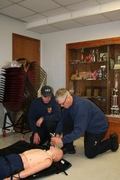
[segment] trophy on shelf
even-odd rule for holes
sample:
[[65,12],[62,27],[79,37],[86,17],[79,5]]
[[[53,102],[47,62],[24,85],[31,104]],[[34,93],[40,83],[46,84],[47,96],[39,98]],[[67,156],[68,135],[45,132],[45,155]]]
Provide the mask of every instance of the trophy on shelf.
[[100,60],[99,51],[100,50],[96,49],[96,59],[98,63]]
[[92,53],[91,60],[93,62],[97,61],[95,59],[95,50],[93,48],[91,55]]
[[81,49],[80,61],[83,62],[84,60],[84,54],[83,56],[84,52],[84,48]]
[[114,115],[119,115],[119,111],[118,100],[118,78],[119,74],[117,72],[115,75],[115,87],[112,89],[111,94],[111,114]]

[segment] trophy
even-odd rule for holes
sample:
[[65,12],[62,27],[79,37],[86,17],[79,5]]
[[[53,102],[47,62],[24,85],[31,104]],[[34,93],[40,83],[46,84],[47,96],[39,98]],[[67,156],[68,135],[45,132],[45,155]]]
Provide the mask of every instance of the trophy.
[[98,63],[100,60],[99,51],[100,50],[96,49],[96,57]]
[[81,49],[80,61],[83,62],[84,60],[84,55],[83,57],[84,52],[84,48]]
[[112,90],[111,95],[111,114],[114,115],[118,115],[119,113],[118,99],[118,78],[119,74],[117,72],[115,75],[115,86]]
[[93,48],[92,52],[91,61],[94,62],[95,62],[95,50]]

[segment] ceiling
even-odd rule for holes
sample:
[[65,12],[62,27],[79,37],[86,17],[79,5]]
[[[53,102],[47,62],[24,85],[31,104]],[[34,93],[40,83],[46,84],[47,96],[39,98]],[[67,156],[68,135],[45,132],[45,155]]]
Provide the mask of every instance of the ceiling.
[[120,0],[0,0],[0,14],[6,15],[19,20],[26,23],[26,29],[35,32],[42,34],[60,31],[65,30],[87,26],[104,23],[115,21],[119,21],[120,19]]

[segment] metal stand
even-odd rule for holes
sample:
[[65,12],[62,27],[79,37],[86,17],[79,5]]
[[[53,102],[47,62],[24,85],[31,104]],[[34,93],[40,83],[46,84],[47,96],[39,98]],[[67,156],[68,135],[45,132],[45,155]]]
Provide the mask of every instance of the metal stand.
[[[2,131],[3,129],[3,135],[5,138],[6,134],[6,130],[9,131],[16,132],[24,134],[30,132],[30,128],[29,127],[24,121],[23,118],[22,120],[23,115],[22,113],[20,117],[19,115],[19,120],[18,118],[17,123],[14,122],[11,117],[9,113],[10,112],[5,113],[3,125]],[[11,130],[11,127],[16,128],[15,130]],[[7,118],[8,116],[9,120],[8,122]],[[17,130],[18,129],[20,130]]]

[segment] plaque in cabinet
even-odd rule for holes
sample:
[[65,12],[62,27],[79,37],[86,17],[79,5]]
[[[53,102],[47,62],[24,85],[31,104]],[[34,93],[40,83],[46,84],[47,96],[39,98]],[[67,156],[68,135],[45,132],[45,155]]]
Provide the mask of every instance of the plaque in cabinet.
[[86,86],[85,89],[85,96],[90,97],[92,96],[93,91],[91,86]]
[[93,87],[93,96],[96,97],[100,96],[100,92],[101,88],[99,87]]
[[106,97],[107,95],[107,88],[106,87],[102,87],[101,90],[101,97]]
[[100,53],[100,61],[107,61],[108,59],[108,54],[106,53]]
[[117,63],[120,64],[120,54],[118,54],[117,57]]
[[115,59],[111,58],[110,57],[109,64],[111,70],[114,69],[114,60]]

